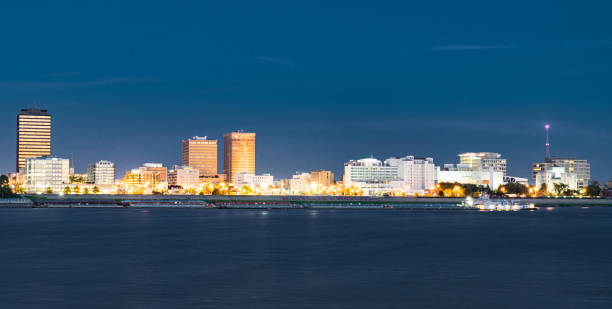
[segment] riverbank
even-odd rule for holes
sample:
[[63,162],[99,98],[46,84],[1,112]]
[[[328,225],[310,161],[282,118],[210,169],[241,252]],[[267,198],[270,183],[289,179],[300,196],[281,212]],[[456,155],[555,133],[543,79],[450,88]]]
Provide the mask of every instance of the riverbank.
[[[56,195],[26,195],[18,199],[6,199],[0,201],[0,207],[190,207],[213,208],[342,208],[457,208],[464,198],[424,197],[375,197],[353,196],[230,196],[208,195],[68,195],[64,196]],[[523,202],[532,203],[538,207],[561,206],[612,206],[612,199],[592,198],[536,198],[534,199],[519,199]]]

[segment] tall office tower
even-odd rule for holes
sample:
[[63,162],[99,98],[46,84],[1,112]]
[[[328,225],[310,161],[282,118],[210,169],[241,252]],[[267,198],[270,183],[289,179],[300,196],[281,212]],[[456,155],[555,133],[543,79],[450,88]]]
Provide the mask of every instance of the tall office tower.
[[224,172],[228,181],[232,183],[234,182],[236,173],[242,173],[255,174],[255,133],[245,133],[241,131],[237,132],[228,133],[224,135]]
[[189,166],[199,170],[200,175],[217,175],[217,159],[218,155],[217,140],[208,140],[207,137],[200,137],[196,136],[191,139],[183,140],[182,143],[182,164],[185,166]]
[[44,156],[49,156],[51,153],[51,116],[46,109],[29,108],[20,110],[22,111],[17,115],[17,144],[16,171],[18,172],[25,167],[27,158],[34,158]]

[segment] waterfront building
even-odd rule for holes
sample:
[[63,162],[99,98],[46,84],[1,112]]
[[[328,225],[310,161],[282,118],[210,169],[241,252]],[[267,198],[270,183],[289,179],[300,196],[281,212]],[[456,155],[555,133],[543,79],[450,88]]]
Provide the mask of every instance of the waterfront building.
[[255,174],[255,133],[247,133],[240,131],[238,132],[232,132],[224,135],[224,173],[230,183],[234,183],[236,174],[241,173]]
[[364,158],[366,159],[352,160],[344,164],[344,170],[343,183],[346,188],[354,186],[362,190],[367,195],[379,195],[397,190],[402,188],[402,183],[399,178],[397,166],[391,166],[384,164],[379,160],[372,158]]
[[20,110],[22,111],[17,115],[17,145],[16,172],[20,172],[25,167],[27,158],[34,158],[51,155],[51,116],[46,109],[29,108]]
[[319,170],[317,171],[312,171],[310,174],[311,183],[312,182],[323,187],[327,187],[334,184],[335,183],[334,179],[334,175],[331,171],[323,170]]
[[256,175],[254,177],[254,183],[256,187],[263,189],[265,189],[274,185],[274,179],[272,175],[268,173],[264,173],[266,174]]
[[50,189],[55,193],[60,193],[63,189],[65,184],[69,184],[70,169],[69,164],[69,159],[65,159],[48,156],[32,158],[25,158],[25,179],[26,191],[30,193],[43,193]]
[[398,173],[398,180],[404,182],[401,186],[403,192],[410,194],[424,194],[426,190],[431,190],[435,184],[435,177],[436,169],[434,163],[433,158],[416,158],[413,156],[406,156],[401,158],[390,158],[385,161],[385,165],[397,167]]
[[610,180],[606,182],[606,186],[608,189],[612,189],[612,180]]
[[210,140],[205,137],[194,136],[193,138],[182,141],[182,164],[185,166],[189,166],[198,169],[202,176],[217,175],[218,155],[218,140]]
[[125,189],[128,193],[140,193],[142,194],[156,192],[161,192],[167,190],[168,183],[167,182],[167,168],[159,163],[145,163],[142,167],[128,171],[126,173],[122,181]]
[[142,167],[140,168],[145,171],[150,172],[158,176],[156,176],[157,181],[162,182],[167,182],[167,168],[165,167],[160,163],[144,163]]
[[168,185],[173,186],[179,186],[185,189],[194,189],[199,187],[200,183],[200,170],[192,167],[186,166],[181,166],[175,165],[173,169],[168,172]]
[[587,160],[580,159],[573,157],[563,157],[553,156],[544,161],[551,163],[555,166],[563,167],[566,173],[570,173],[575,175],[576,181],[576,187],[579,189],[587,187],[589,185],[590,177],[590,165]]
[[507,172],[507,159],[501,157],[501,154],[497,153],[488,152],[484,152],[474,153],[471,152],[467,153],[463,153],[458,155],[460,159],[460,164],[464,164],[469,166],[473,170],[481,170],[488,171],[492,167],[495,172],[501,172],[505,177]]
[[443,182],[450,183],[471,184],[481,186],[487,186],[491,189],[496,189],[504,183],[503,180],[504,174],[500,171],[496,171],[493,167],[489,166],[489,170],[485,170],[478,168],[474,169],[468,164],[445,164],[442,168],[438,167],[436,171],[436,180],[438,184]]
[[287,184],[287,188],[290,194],[305,194],[309,192],[313,188],[311,185],[311,173],[298,173],[294,175],[288,180]]
[[98,185],[110,185],[114,184],[115,180],[115,168],[114,163],[106,160],[102,160],[97,162],[91,163],[88,165],[87,174],[87,182],[92,183]]
[[539,190],[544,184],[549,192],[553,192],[554,184],[558,183],[567,185],[568,189],[573,190],[579,189],[578,184],[577,174],[573,172],[568,171],[565,166],[560,166],[550,162],[546,162],[542,163],[535,163],[533,166],[533,174],[536,190]]

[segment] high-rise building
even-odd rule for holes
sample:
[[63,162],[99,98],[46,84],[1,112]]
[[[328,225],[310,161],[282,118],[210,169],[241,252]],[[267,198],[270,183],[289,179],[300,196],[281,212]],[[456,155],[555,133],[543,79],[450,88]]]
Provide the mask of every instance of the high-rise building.
[[313,182],[319,185],[326,187],[331,185],[334,184],[334,175],[331,171],[323,170],[320,170],[316,171],[312,171],[311,174],[311,182]]
[[501,154],[497,153],[485,152],[481,152],[479,153],[463,153],[458,155],[460,158],[460,164],[465,164],[469,166],[473,170],[483,170],[488,171],[491,166],[495,172],[501,172],[505,177],[507,172],[507,159],[501,157]]
[[49,188],[55,193],[59,193],[63,189],[65,184],[69,184],[70,169],[69,166],[69,159],[65,159],[47,156],[44,157],[30,158],[25,159],[26,189],[29,192],[46,192]]
[[88,164],[87,173],[87,181],[94,184],[101,185],[110,185],[114,184],[115,180],[115,167],[113,162],[102,160],[97,162]]
[[246,173],[254,175],[255,173],[255,133],[235,132],[224,134],[224,172],[229,182],[233,183],[234,181],[235,174],[240,173]]
[[17,117],[17,144],[16,171],[18,172],[25,167],[27,158],[34,158],[44,156],[49,156],[51,153],[51,116],[46,109],[31,108],[21,110]]
[[217,140],[210,140],[205,137],[194,136],[193,138],[182,141],[182,164],[185,166],[189,166],[198,169],[201,175],[217,175],[218,149],[218,144]]

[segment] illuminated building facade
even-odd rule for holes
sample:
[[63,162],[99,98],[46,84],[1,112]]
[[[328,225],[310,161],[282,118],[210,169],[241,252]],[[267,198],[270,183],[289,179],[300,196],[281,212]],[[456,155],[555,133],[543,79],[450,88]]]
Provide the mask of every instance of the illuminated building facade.
[[233,183],[235,179],[235,175],[239,173],[255,174],[255,133],[235,132],[224,134],[224,172],[229,182]]
[[33,158],[51,155],[51,116],[46,109],[28,108],[30,109],[22,109],[17,116],[17,147],[16,170],[18,172],[25,167],[27,158]]
[[47,156],[43,157],[33,158],[27,158],[25,161],[25,175],[26,191],[32,193],[42,193],[50,189],[55,193],[60,193],[63,189],[65,184],[69,184],[70,169],[69,164],[69,159],[65,159]]
[[344,171],[343,182],[345,187],[356,187],[362,190],[367,195],[380,195],[401,188],[401,184],[398,173],[398,167],[384,164],[379,160],[372,158],[364,158],[366,159],[352,160],[344,164]]
[[200,182],[199,175],[200,177],[200,171],[195,168],[187,166],[175,166],[172,170],[168,171],[168,184],[171,186],[179,186],[183,188],[183,189],[196,188],[199,186]]
[[481,170],[488,171],[492,167],[495,172],[501,172],[505,177],[507,172],[507,159],[501,157],[501,154],[497,153],[488,152],[470,153],[463,153],[458,155],[460,159],[460,164],[468,165],[472,170]]
[[97,162],[88,164],[87,173],[87,181],[94,184],[101,185],[110,185],[114,184],[115,180],[115,167],[113,162],[102,160]]
[[335,183],[334,179],[334,175],[331,171],[323,170],[319,170],[317,171],[311,171],[310,176],[311,182],[315,183],[318,185],[326,187],[334,184]]
[[533,174],[536,190],[540,189],[545,185],[548,192],[553,192],[555,184],[565,184],[571,190],[575,190],[579,189],[576,174],[567,170],[566,167],[557,165],[551,162],[547,162],[543,163],[535,163],[533,166]]
[[196,136],[192,138],[182,141],[182,164],[185,166],[189,166],[198,169],[201,175],[217,175],[218,153],[218,144],[217,140],[210,140],[205,137],[200,137]]
[[436,170],[433,158],[416,158],[413,156],[407,156],[400,158],[390,158],[384,161],[387,166],[395,166],[398,170],[398,179],[403,182],[402,188],[404,192],[412,194],[416,193],[420,194],[424,194],[426,190],[431,190],[435,184],[435,178]]

